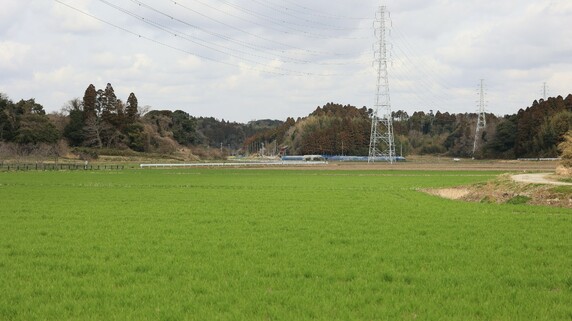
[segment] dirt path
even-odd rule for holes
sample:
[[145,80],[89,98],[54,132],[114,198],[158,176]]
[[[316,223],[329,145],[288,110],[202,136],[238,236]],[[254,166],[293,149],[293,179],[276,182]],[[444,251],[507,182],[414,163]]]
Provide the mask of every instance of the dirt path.
[[514,181],[524,183],[538,184],[559,185],[572,185],[572,183],[561,182],[553,179],[549,177],[550,173],[537,173],[533,174],[525,174],[513,175],[512,178]]

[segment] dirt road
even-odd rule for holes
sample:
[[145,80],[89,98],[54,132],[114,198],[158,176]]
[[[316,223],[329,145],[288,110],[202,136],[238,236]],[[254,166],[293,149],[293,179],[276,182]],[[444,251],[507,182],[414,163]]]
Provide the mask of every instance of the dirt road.
[[302,169],[317,170],[405,170],[448,171],[501,171],[512,172],[517,171],[554,172],[559,163],[547,161],[546,162],[534,161],[479,161],[464,159],[458,162],[455,162],[448,158],[424,157],[413,158],[405,162],[400,162],[392,164],[381,162],[370,164],[366,162],[331,162],[327,165],[315,166],[302,166],[276,167],[280,169],[293,169],[298,170]]
[[548,177],[552,174],[548,173],[536,173],[534,174],[521,174],[512,176],[513,180],[519,182],[523,183],[538,184],[561,185],[572,185],[572,183],[561,182]]

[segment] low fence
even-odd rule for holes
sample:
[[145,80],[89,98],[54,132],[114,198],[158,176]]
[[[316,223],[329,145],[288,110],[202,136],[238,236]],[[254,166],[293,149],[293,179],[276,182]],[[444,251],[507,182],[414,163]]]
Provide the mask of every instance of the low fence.
[[290,166],[297,165],[295,166],[306,165],[324,165],[329,163],[325,161],[278,161],[276,162],[228,162],[206,163],[190,163],[182,164],[178,163],[170,164],[140,164],[140,168],[180,168],[203,167],[239,167],[256,166],[260,167],[269,166]]
[[121,170],[125,169],[125,165],[102,165],[68,164],[60,163],[62,164],[48,163],[20,164],[8,163],[0,163],[0,171],[27,171],[34,170],[43,171],[66,170]]
[[562,159],[560,158],[518,158],[518,161],[559,161]]

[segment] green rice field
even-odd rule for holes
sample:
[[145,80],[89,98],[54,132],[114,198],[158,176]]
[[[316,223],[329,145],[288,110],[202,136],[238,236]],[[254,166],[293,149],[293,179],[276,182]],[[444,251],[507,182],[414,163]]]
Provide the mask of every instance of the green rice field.
[[272,170],[256,169],[181,169],[165,170],[0,172],[0,320],[551,320],[572,320],[572,211],[568,209],[503,204],[467,203],[443,199],[423,193],[418,189],[460,185],[488,181],[501,172]]

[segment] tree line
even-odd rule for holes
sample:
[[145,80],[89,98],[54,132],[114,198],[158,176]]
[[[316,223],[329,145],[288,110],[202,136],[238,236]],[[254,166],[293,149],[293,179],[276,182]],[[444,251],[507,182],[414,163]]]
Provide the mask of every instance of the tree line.
[[[395,145],[397,154],[408,155],[443,155],[455,157],[464,157],[509,159],[535,157],[559,157],[558,145],[564,141],[564,136],[572,127],[572,95],[568,95],[565,99],[560,96],[533,102],[531,107],[519,110],[516,114],[499,117],[491,113],[486,114],[486,127],[475,137],[478,113],[465,113],[451,114],[447,112],[417,111],[410,115],[405,111],[399,110],[392,113]],[[354,106],[329,103],[320,107],[306,117],[294,121],[291,117],[283,124],[275,128],[248,138],[246,143],[275,141],[278,145],[286,147],[286,152],[293,155],[308,154],[364,156],[368,155],[372,110],[365,107],[359,108]],[[479,148],[473,153],[475,138],[479,143]]]
[[[24,156],[38,150],[43,151],[68,147],[85,157],[96,157],[99,152],[122,151],[149,152],[154,153],[171,154],[183,147],[201,147],[207,150],[218,151],[223,147],[223,152],[216,155],[206,153],[204,157],[223,157],[234,151],[240,151],[247,138],[261,131],[265,131],[284,122],[273,120],[259,120],[244,124],[216,119],[212,117],[194,117],[181,110],[151,110],[147,107],[140,108],[138,100],[134,93],[130,93],[125,101],[118,98],[112,85],[108,83],[105,88],[97,89],[92,83],[87,87],[82,98],[76,98],[67,102],[61,112],[46,114],[43,107],[33,99],[12,102],[6,94],[0,94],[0,142],[4,148],[9,147],[18,155]],[[65,148],[56,154],[65,154]]]
[[[141,108],[135,93],[130,93],[125,101],[119,99],[110,83],[100,90],[91,83],[85,91],[83,97],[70,100],[60,113],[46,114],[43,106],[32,99],[13,102],[4,94],[0,94],[0,143],[10,144],[21,154],[25,154],[41,146],[55,154],[62,154],[61,148],[68,146],[80,152],[87,150],[95,154],[103,150],[126,150],[170,154],[183,147],[201,147],[208,150],[221,152],[219,156],[254,153],[263,146],[274,146],[274,150],[293,155],[313,154],[362,156],[368,154],[373,109],[330,103],[318,107],[306,117],[296,119],[252,121],[246,124],[221,120],[210,117],[194,117],[181,110],[148,110],[148,107]],[[565,141],[564,135],[572,128],[572,94],[564,98],[560,96],[532,102],[531,106],[520,110],[515,114],[501,117],[486,113],[486,127],[479,135],[479,149],[473,154],[477,117],[476,113],[451,114],[447,112],[419,111],[409,114],[401,109],[392,113],[396,151],[400,155],[425,154],[483,158],[555,157],[559,155],[558,145]]]

